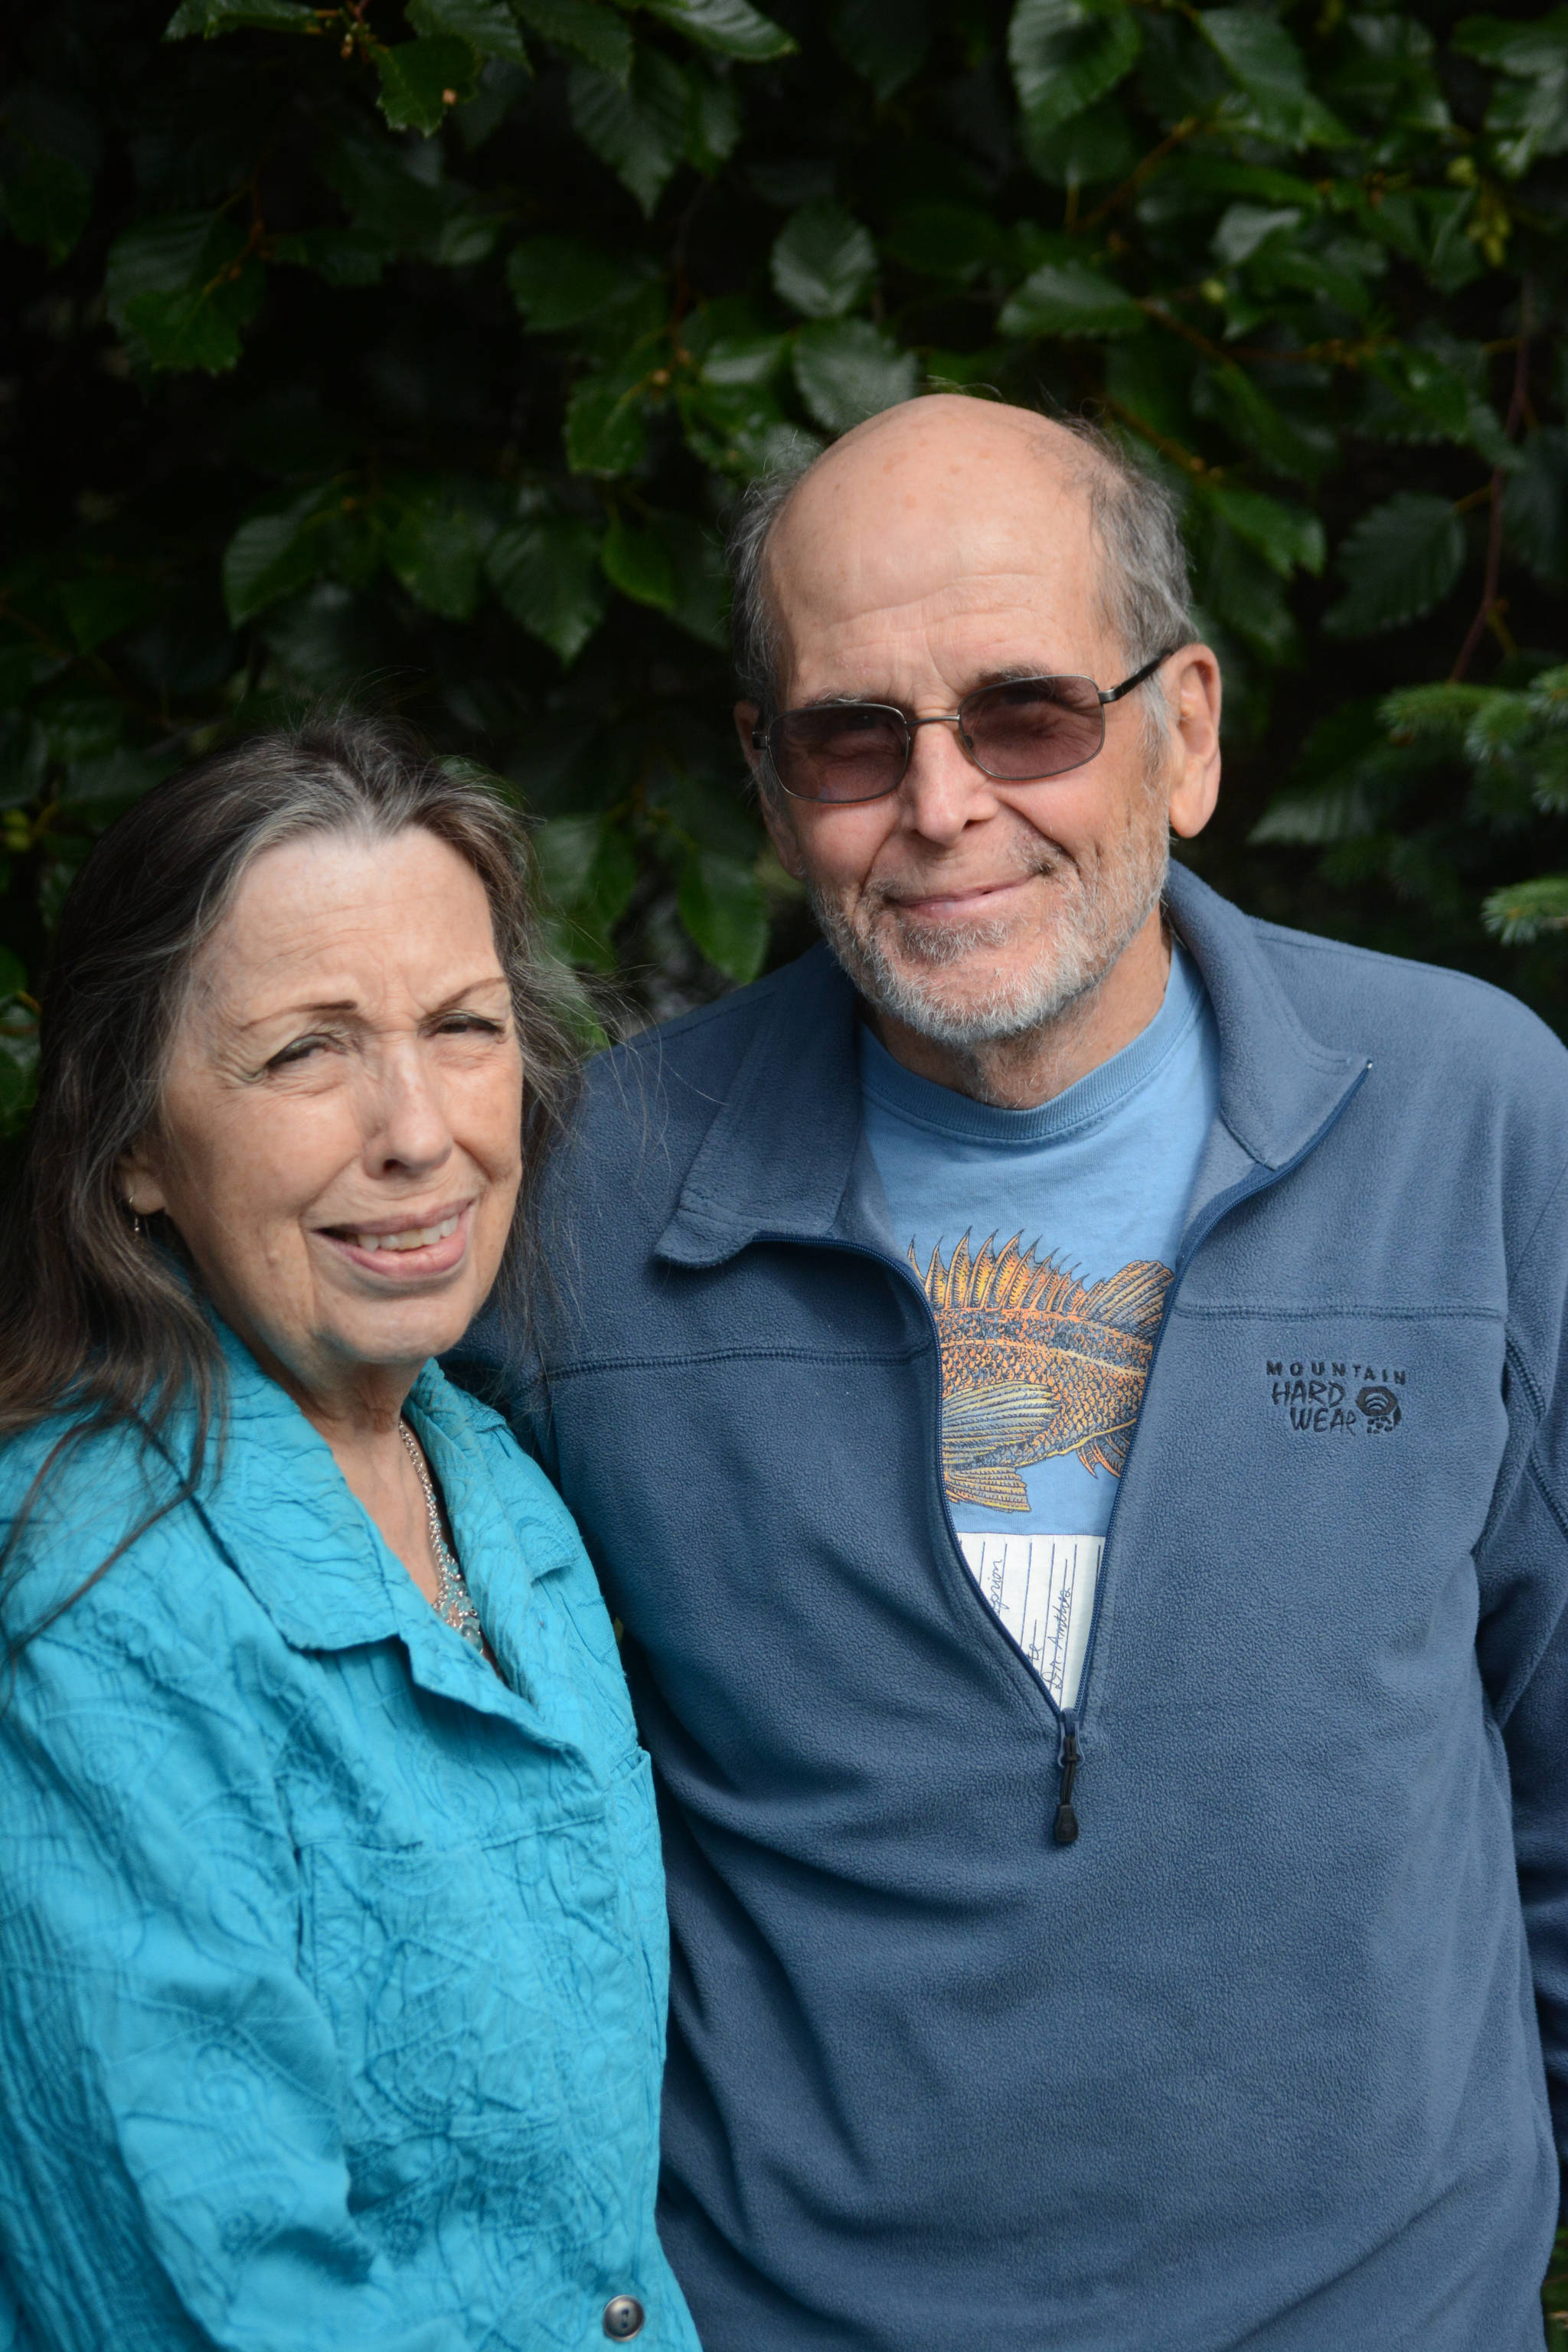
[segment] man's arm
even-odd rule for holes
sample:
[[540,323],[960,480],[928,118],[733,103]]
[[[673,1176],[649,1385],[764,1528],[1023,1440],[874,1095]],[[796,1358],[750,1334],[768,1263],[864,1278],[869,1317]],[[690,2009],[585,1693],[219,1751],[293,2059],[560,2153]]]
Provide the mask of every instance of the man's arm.
[[1490,1518],[1477,1555],[1480,1596],[1478,1651],[1483,1682],[1509,1757],[1517,1864],[1559,2155],[1568,2163],[1568,1173],[1565,1170],[1510,1282],[1519,1309],[1510,1318],[1505,1393],[1510,1433]]

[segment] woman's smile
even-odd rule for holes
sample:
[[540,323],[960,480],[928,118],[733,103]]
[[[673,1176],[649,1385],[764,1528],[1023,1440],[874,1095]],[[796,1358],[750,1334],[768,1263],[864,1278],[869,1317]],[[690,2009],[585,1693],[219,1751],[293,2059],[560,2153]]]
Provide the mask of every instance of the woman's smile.
[[315,1235],[345,1259],[381,1280],[403,1283],[448,1274],[461,1265],[468,1247],[473,1220],[474,1199],[437,1206],[428,1211],[405,1212],[377,1219],[315,1227]]

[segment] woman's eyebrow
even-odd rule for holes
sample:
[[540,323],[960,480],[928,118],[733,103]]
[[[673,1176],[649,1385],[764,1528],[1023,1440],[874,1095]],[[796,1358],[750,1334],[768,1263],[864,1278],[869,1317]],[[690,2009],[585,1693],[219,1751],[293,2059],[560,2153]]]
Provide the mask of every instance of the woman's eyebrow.
[[241,1033],[280,1020],[332,1016],[352,1018],[361,1011],[357,999],[343,999],[332,1001],[312,1001],[285,1004],[269,1009],[238,1024]]

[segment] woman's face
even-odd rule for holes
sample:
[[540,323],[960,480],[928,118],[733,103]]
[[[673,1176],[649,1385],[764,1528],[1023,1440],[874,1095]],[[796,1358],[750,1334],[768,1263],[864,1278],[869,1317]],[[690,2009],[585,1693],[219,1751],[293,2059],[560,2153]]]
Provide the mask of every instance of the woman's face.
[[197,966],[188,1007],[175,1038],[156,1128],[122,1168],[125,1196],[141,1213],[168,1213],[219,1312],[288,1388],[325,1406],[381,1371],[404,1376],[458,1339],[495,1279],[512,1214],[521,1171],[521,1062],[506,980],[495,949],[486,893],[470,866],[432,835],[412,828],[388,842],[340,834],[306,836],[258,857]]

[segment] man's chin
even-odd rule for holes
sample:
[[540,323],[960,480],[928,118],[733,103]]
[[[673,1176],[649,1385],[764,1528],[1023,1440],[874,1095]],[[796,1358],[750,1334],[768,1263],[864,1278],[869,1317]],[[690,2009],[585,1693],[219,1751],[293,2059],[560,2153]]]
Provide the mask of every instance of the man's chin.
[[858,974],[862,990],[882,1013],[930,1041],[960,1049],[997,1043],[1026,1034],[1058,1017],[1081,989],[1081,979],[1043,964],[1037,954],[1022,971],[994,957],[978,956],[970,969],[884,957],[875,959],[875,969]]

